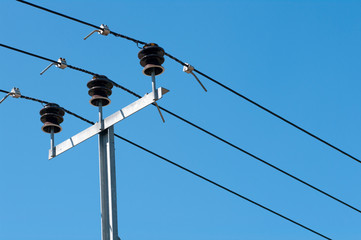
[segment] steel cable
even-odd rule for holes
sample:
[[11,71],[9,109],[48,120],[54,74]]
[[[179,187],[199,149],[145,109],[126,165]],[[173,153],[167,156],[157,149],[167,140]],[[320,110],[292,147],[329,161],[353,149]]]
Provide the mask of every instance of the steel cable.
[[[345,202],[335,197],[316,187],[297,177],[264,160],[249,152],[233,144],[228,141],[193,123],[174,113],[160,106],[159,107],[160,109],[188,124],[205,133],[238,150],[259,161],[276,170],[281,173],[282,173],[291,178],[309,187],[342,204],[360,213],[361,213],[361,210],[360,210]],[[0,46],[4,46],[9,49],[29,55],[35,57],[46,60],[47,58],[21,50],[1,44]],[[115,87],[117,87],[129,93],[138,98],[142,97],[138,94],[113,81],[112,81]],[[75,70],[92,75],[100,75],[84,69],[76,67],[70,65],[73,70]],[[54,60],[49,59],[50,62]],[[154,103],[152,104],[155,106],[157,105]]]
[[[234,94],[240,97],[261,109],[267,112],[277,118],[290,125],[301,131],[315,139],[323,143],[346,156],[360,163],[361,163],[361,160],[355,157],[339,148],[323,139],[310,132],[294,123],[288,120],[272,111],[258,103],[245,96],[231,88],[225,85],[194,68],[194,71],[225,89]],[[21,0],[17,0],[17,1],[31,6],[51,13],[83,24],[90,26],[94,28],[101,29],[101,28],[93,24],[88,23],[84,21],[74,18],[58,12],[36,5],[26,1]],[[137,44],[145,44],[147,43],[130,37],[125,35],[110,31],[111,34],[117,37],[120,37],[131,41]],[[187,64],[175,57],[168,53],[165,53],[165,55],[182,65],[187,67]]]
[[[189,173],[195,176],[204,180],[209,183],[226,191],[255,205],[284,219],[305,229],[326,239],[330,240],[332,239],[302,224],[283,215],[275,211],[244,196],[226,187],[195,172],[176,163],[158,154],[127,139],[117,134],[113,134],[118,138],[151,154]],[[62,107],[63,110],[69,114],[77,118],[90,124],[95,124],[95,123],[72,112]],[[30,97],[22,96],[22,98],[29,100],[42,103],[49,103],[49,102]],[[0,88],[0,92],[9,93],[8,91],[2,90]]]

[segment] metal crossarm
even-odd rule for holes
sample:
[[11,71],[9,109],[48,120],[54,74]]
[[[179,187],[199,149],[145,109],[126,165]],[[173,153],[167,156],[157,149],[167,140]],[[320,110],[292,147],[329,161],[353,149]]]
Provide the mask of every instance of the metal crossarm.
[[[104,128],[102,129],[107,129],[115,124],[147,106],[155,102],[155,97],[153,91],[143,97],[120,110],[111,115],[103,120],[103,124]],[[59,144],[52,149],[49,150],[49,160],[72,148],[86,140],[101,132],[101,124],[98,122],[92,126],[86,129],[70,138]],[[170,91],[161,87],[157,89],[158,94],[158,100],[162,98],[164,94]]]

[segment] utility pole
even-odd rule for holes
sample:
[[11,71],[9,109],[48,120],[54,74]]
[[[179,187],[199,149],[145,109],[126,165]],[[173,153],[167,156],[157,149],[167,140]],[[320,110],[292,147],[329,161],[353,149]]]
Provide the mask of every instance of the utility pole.
[[[133,114],[151,104],[156,105],[160,114],[161,113],[156,102],[164,96],[169,90],[161,87],[156,90],[155,76],[160,74],[165,70],[161,65],[164,61],[164,50],[155,44],[144,45],[144,49],[139,52],[138,56],[141,60],[141,64],[144,68],[143,73],[152,78],[152,92],[134,102],[104,119],[103,118],[103,107],[111,103],[109,97],[112,92],[113,82],[104,76],[96,75],[88,82],[89,94],[91,97],[90,104],[98,107],[99,117],[98,122],[70,138],[55,146],[54,141],[54,134],[61,131],[60,123],[63,122],[64,110],[54,103],[47,104],[40,112],[41,120],[44,124],[42,130],[51,135],[51,144],[49,152],[49,160],[74,147],[84,141],[98,134],[99,144],[99,161],[101,208],[101,224],[102,240],[120,240],[118,233],[117,210],[116,178],[115,165],[114,125]],[[163,116],[161,116],[164,122]]]

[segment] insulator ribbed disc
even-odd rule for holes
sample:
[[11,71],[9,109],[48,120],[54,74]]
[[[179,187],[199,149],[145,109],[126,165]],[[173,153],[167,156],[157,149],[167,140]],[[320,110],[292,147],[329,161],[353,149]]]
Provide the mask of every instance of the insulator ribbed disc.
[[45,123],[42,127],[41,129],[46,133],[50,133],[49,134],[51,133],[51,128],[54,128],[54,133],[58,133],[62,131],[62,129],[60,125],[54,124],[49,122],[45,122]]
[[96,75],[87,83],[87,87],[89,88],[88,94],[93,97],[89,101],[91,105],[95,106],[99,106],[100,105],[105,106],[109,105],[111,101],[108,97],[112,94],[113,83],[106,76],[100,75]]
[[51,129],[53,128],[54,129],[54,133],[59,133],[62,129],[60,125],[63,121],[63,117],[65,113],[63,109],[58,105],[54,103],[50,103],[46,105],[40,111],[41,118],[40,119],[43,124],[44,122],[44,124],[41,129],[45,132],[47,133],[51,133]]
[[149,64],[145,66],[143,70],[143,74],[148,75],[146,76],[151,76],[154,69],[155,75],[159,75],[163,73],[164,72],[164,68],[162,66],[158,65]]
[[156,76],[164,72],[164,68],[160,65],[164,63],[164,56],[165,52],[163,48],[159,47],[158,45],[154,43],[150,43],[145,45],[142,50],[140,50],[138,54],[138,58],[140,59],[140,65],[144,67],[143,72],[143,73],[148,76],[152,76],[151,75],[154,70]]

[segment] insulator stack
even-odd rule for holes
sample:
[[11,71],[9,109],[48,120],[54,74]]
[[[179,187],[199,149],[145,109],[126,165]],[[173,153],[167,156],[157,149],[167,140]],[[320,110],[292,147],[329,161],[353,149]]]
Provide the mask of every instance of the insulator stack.
[[96,75],[87,83],[87,87],[89,88],[88,94],[92,97],[90,100],[90,104],[94,106],[105,106],[109,105],[111,101],[108,97],[112,94],[113,83],[106,76],[102,75]]
[[51,129],[53,128],[54,129],[54,133],[60,133],[62,129],[60,125],[63,121],[63,117],[65,113],[63,109],[58,105],[54,103],[49,103],[42,109],[40,111],[41,118],[40,119],[43,124],[44,122],[44,124],[41,129],[46,133],[51,133]]
[[146,76],[151,76],[153,71],[155,72],[155,75],[159,75],[163,73],[164,69],[164,68],[160,65],[164,63],[164,53],[165,55],[164,49],[160,47],[156,44],[155,43],[152,43],[144,45],[143,49],[138,53],[138,57],[140,60],[140,65],[144,67],[143,72]]

